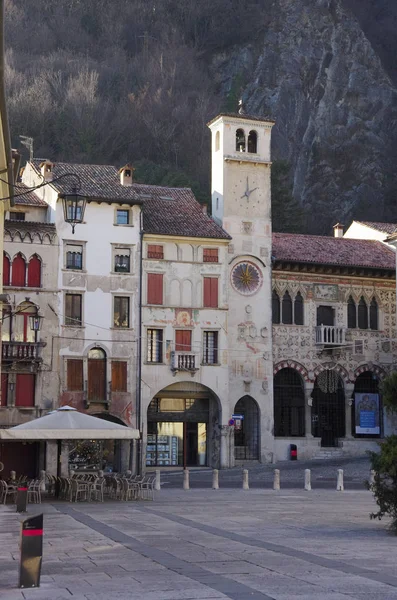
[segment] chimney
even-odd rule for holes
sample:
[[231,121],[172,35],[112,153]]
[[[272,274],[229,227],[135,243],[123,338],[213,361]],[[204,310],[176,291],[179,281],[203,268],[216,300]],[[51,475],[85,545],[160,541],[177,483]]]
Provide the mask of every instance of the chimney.
[[40,169],[42,177],[43,177],[44,181],[48,182],[52,181],[53,177],[53,169],[54,165],[51,161],[47,160],[40,164]]
[[208,213],[208,206],[205,202],[203,205],[202,203],[202,210],[203,214],[207,215]]
[[134,169],[131,164],[127,164],[119,170],[120,177],[120,181],[121,185],[126,186],[131,186],[133,182],[133,175]]
[[340,223],[338,223],[333,226],[334,233],[334,237],[337,238],[342,238],[344,234],[344,225]]

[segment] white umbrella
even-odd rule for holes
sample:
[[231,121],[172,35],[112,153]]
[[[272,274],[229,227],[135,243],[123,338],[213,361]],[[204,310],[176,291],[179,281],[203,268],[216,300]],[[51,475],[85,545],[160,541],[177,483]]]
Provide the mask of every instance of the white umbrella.
[[64,406],[44,416],[14,427],[0,430],[0,440],[30,441],[49,440],[99,440],[112,439],[124,440],[139,439],[139,431],[135,429],[82,413],[69,406]]

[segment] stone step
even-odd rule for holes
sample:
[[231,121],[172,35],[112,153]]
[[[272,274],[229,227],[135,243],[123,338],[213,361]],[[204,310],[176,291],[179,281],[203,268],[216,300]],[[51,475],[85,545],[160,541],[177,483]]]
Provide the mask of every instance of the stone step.
[[336,449],[328,448],[330,449],[319,450],[313,458],[315,460],[321,460],[330,459],[341,458],[345,455],[341,449],[335,448]]

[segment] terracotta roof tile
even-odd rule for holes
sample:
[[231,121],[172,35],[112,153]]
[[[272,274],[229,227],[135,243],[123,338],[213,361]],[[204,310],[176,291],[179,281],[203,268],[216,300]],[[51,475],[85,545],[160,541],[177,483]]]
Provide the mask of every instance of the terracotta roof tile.
[[387,234],[391,234],[395,232],[397,229],[397,224],[395,223],[370,222],[364,221],[357,221],[357,224],[358,223]]
[[273,255],[276,261],[282,261],[339,266],[376,268],[396,270],[396,256],[394,251],[379,241],[309,235],[273,233]]
[[47,203],[36,195],[33,191],[29,191],[29,188],[25,184],[21,183],[15,184],[14,199],[14,204],[17,205],[48,207]]

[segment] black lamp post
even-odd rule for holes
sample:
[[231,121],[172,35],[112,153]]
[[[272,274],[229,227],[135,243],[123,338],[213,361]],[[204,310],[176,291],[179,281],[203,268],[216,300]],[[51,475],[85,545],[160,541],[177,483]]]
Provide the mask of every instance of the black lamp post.
[[73,188],[72,193],[68,194],[64,193],[60,195],[63,204],[64,218],[65,222],[70,223],[72,228],[73,235],[75,231],[75,225],[83,222],[86,203],[86,196],[79,194],[76,188]]
[[41,330],[42,321],[44,317],[43,316],[36,313],[37,314],[33,314],[29,315],[29,322],[31,330],[35,331],[36,332]]

